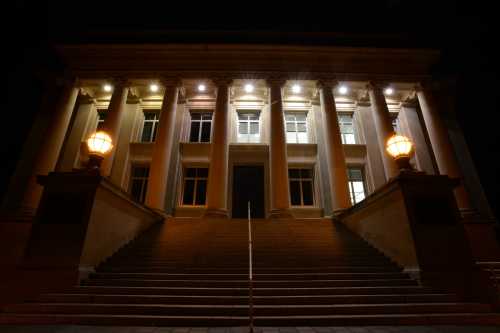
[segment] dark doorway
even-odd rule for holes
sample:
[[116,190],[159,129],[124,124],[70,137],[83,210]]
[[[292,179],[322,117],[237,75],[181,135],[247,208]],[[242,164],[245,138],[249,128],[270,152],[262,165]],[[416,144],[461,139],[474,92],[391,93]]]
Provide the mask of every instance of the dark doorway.
[[233,172],[232,210],[232,218],[248,218],[248,201],[251,201],[251,206],[252,218],[265,218],[264,207],[264,170],[262,166],[235,166]]

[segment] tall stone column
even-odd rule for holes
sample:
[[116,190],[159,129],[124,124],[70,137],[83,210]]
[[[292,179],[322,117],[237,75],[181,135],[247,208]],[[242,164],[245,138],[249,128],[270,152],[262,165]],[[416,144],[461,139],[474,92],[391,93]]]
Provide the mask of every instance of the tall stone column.
[[163,82],[165,89],[158,126],[159,126],[155,140],[150,168],[146,198],[146,205],[159,210],[164,210],[168,176],[172,152],[172,148],[175,120],[175,116],[177,108],[179,89],[181,82],[178,80],[164,80]]
[[462,180],[461,186],[456,187],[454,191],[458,206],[462,210],[466,210],[471,209],[469,198],[463,183],[463,179],[457,159],[454,153],[453,147],[449,138],[446,127],[443,122],[440,115],[435,101],[429,86],[422,87],[420,84],[416,89],[418,101],[420,105],[421,111],[438,168],[439,174],[446,175],[452,178],[458,178]]
[[[123,79],[117,79],[113,81],[114,86],[112,96],[108,108],[106,118],[103,125],[103,130],[107,132],[110,136],[115,146],[119,137],[120,130],[124,114],[129,88],[129,82]],[[108,176],[110,175],[114,157],[115,150],[114,148],[104,160],[101,166],[101,172],[103,176]]]
[[216,106],[213,118],[213,129],[210,154],[210,163],[207,190],[207,205],[206,216],[221,217],[228,217],[227,207],[228,161],[229,103],[229,87],[232,81],[231,79],[222,78],[213,80],[217,88]]
[[70,79],[65,83],[60,97],[51,116],[51,120],[49,123],[39,149],[37,156],[33,164],[33,171],[28,182],[23,198],[22,208],[31,211],[36,210],[42,193],[43,188],[37,183],[36,177],[39,175],[45,175],[54,170],[56,166],[64,141],[78,96],[80,90],[76,79]]
[[333,214],[351,206],[349,194],[346,163],[338,120],[333,90],[337,83],[332,80],[322,80],[318,82],[320,89],[320,100],[323,111],[325,124],[325,137],[326,153],[328,168],[330,183],[330,188]]
[[290,208],[290,197],[288,172],[287,153],[287,149],[283,109],[282,92],[282,87],[287,81],[283,79],[268,79],[268,83],[270,87],[270,152],[269,159],[270,163],[271,213],[271,218],[287,218],[291,217]]
[[393,159],[386,151],[386,142],[389,137],[394,134],[391,120],[385,98],[383,94],[382,87],[380,84],[370,83],[367,87],[369,94],[372,111],[377,135],[377,139],[382,157],[386,179],[388,180],[398,175],[399,174],[398,169]]

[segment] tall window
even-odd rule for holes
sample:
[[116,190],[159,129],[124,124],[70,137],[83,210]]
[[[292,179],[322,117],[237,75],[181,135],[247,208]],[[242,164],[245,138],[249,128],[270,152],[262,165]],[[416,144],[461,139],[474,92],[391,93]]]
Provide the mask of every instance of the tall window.
[[339,115],[339,118],[338,116],[340,130],[342,143],[345,144],[354,144],[356,143],[355,138],[353,120],[353,116],[349,114],[350,115]]
[[349,190],[352,204],[356,204],[364,199],[366,195],[364,181],[363,169],[359,167],[349,167],[348,170],[348,176]]
[[194,206],[198,206],[205,205],[206,197],[207,184],[208,172],[208,168],[186,168],[184,174],[183,186],[182,203],[183,205]]
[[154,142],[155,140],[156,135],[158,126],[159,118],[159,111],[155,110],[156,111],[148,111],[144,112],[144,120],[142,133],[141,138],[141,142]]
[[103,128],[104,122],[106,118],[107,114],[107,111],[105,110],[98,110],[97,112],[98,116],[97,121],[96,131],[102,130]]
[[399,133],[400,131],[399,125],[399,121],[397,115],[392,117],[392,126],[395,133]]
[[254,111],[255,112],[251,112],[245,111],[247,112],[238,112],[238,142],[243,142],[254,143],[260,141],[260,134],[259,113]]
[[290,195],[291,205],[296,206],[312,206],[314,202],[313,189],[313,169],[299,169],[294,168],[288,170],[289,174],[290,190]]
[[130,190],[129,191],[133,199],[141,203],[144,203],[146,194],[149,174],[149,166],[139,165],[133,165],[131,172],[130,187],[129,185]]
[[286,135],[287,143],[308,143],[307,126],[307,112],[285,112],[286,131]]
[[210,142],[211,133],[212,117],[212,112],[191,112],[191,119],[190,142]]

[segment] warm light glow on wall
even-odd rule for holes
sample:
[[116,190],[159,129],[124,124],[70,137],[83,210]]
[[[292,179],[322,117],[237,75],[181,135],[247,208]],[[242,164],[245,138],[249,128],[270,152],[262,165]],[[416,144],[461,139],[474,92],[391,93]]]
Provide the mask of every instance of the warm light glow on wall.
[[254,86],[251,84],[246,84],[244,87],[245,92],[248,93],[252,93],[254,90]]
[[292,92],[297,94],[301,92],[301,86],[297,84],[294,84],[292,87]]
[[98,155],[103,156],[107,153],[113,148],[112,139],[107,133],[103,131],[99,131],[91,135],[87,140],[87,144],[90,154]]
[[385,89],[384,93],[387,95],[392,95],[394,92],[393,88],[389,87]]
[[203,84],[199,84],[197,88],[199,92],[205,92],[206,90],[206,86]]
[[110,84],[106,84],[103,86],[103,90],[106,92],[111,92],[112,90],[112,86]]
[[150,85],[150,91],[153,92],[158,92],[159,88],[159,86],[158,85],[153,83],[153,84]]

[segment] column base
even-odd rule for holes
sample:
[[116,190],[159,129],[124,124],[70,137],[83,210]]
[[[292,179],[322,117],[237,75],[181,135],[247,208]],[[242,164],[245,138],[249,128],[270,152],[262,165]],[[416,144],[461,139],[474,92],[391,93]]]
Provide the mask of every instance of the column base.
[[294,218],[289,209],[274,209],[270,211],[270,213],[269,217],[275,219],[287,219]]
[[203,216],[203,217],[218,218],[225,218],[225,219],[229,218],[229,215],[227,210],[225,209],[210,209],[210,208],[206,210]]

